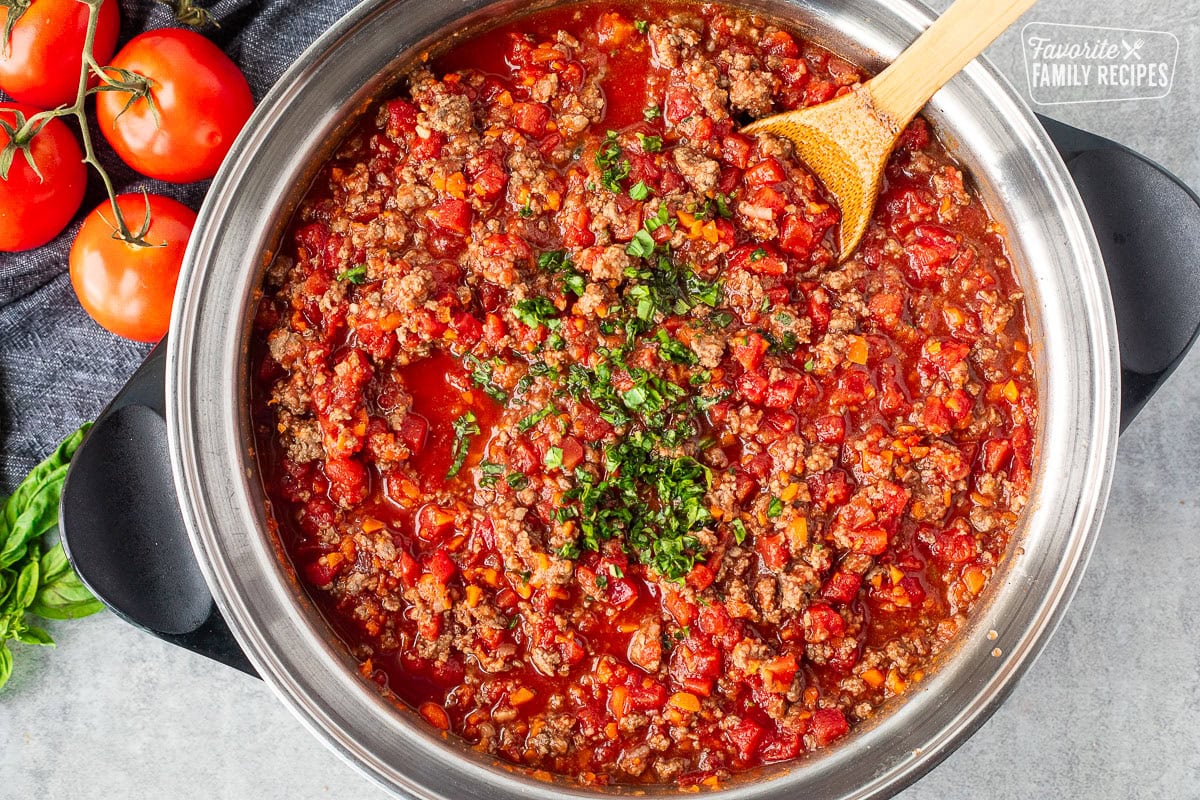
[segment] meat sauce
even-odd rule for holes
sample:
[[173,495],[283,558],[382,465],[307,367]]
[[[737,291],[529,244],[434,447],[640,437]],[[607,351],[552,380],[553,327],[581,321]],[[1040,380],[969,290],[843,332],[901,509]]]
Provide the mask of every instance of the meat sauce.
[[850,92],[865,76],[858,68],[766,20],[720,6],[579,5],[533,14],[473,39],[410,74],[407,91],[379,103],[320,171],[267,275],[256,327],[254,417],[264,478],[282,543],[300,578],[371,680],[436,726],[499,758],[580,781],[718,786],[733,774],[830,745],[919,681],[956,634],[1004,556],[1029,490],[1037,409],[1022,301],[999,229],[921,117],[903,133],[867,236],[849,261],[835,264],[838,209],[782,139],[737,132],[749,120]]

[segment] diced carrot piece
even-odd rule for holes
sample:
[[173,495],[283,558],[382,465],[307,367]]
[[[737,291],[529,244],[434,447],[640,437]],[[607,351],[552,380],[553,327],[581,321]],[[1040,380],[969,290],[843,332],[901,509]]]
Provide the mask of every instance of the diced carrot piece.
[[449,729],[450,725],[450,721],[447,713],[443,707],[433,702],[428,701],[419,706],[419,712],[430,724],[439,729],[444,731]]
[[856,364],[863,365],[867,364],[869,352],[868,346],[866,340],[862,337],[854,337],[852,340],[847,352],[847,357],[849,361]]
[[885,676],[879,669],[872,668],[862,673],[861,677],[863,681],[873,688],[878,688],[884,684]]
[[986,576],[981,568],[977,566],[972,566],[965,570],[963,574],[963,580],[969,590],[974,594],[979,594],[982,590],[987,580]]
[[697,696],[689,692],[675,692],[668,701],[671,705],[684,711],[693,712],[699,711],[701,707],[699,699]]

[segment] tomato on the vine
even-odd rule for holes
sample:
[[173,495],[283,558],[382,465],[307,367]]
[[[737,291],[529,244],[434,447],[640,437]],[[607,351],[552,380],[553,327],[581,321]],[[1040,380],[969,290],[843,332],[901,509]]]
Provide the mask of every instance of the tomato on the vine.
[[60,119],[49,119],[24,147],[9,148],[11,140],[10,129],[15,133],[19,127],[18,112],[26,119],[37,113],[37,109],[23,104],[0,103],[0,151],[6,151],[0,161],[0,165],[11,157],[5,178],[0,178],[0,252],[25,250],[47,243],[66,227],[82,202],[86,186],[86,169],[81,148],[69,128]]
[[[113,235],[116,229],[111,205],[107,200],[87,216],[71,248],[69,266],[72,283],[81,305],[96,322],[114,334],[138,341],[158,341],[167,332],[176,283],[186,246],[197,216],[192,210],[171,198],[148,194],[149,227],[143,237],[145,244],[131,243]],[[122,194],[116,198],[123,216],[133,231],[140,231],[147,212],[147,200],[140,194]]]
[[104,91],[97,96],[97,110],[100,129],[119,156],[134,169],[150,177],[173,182],[192,182],[212,177],[252,111],[253,101],[247,81],[237,67],[218,47],[197,33],[180,29],[162,29],[143,33],[129,42],[117,55],[110,66],[128,70],[150,80],[150,100],[140,96],[127,107],[133,94],[121,91]]
[[[12,28],[8,49],[0,42],[0,87],[16,100],[47,109],[72,102],[78,91],[89,11],[88,6],[78,0],[33,0],[23,12],[16,11],[22,4],[0,5],[0,32],[7,25],[10,14],[21,13]],[[97,63],[104,64],[112,56],[118,36],[120,19],[116,0],[106,0],[99,7],[93,53]]]

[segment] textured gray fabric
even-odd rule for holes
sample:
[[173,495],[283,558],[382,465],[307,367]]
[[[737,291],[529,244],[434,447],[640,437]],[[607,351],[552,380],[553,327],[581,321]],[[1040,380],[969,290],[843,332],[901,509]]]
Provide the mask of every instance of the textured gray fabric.
[[[0,492],[5,493],[65,435],[99,412],[138,365],[150,347],[117,338],[95,324],[78,305],[66,273],[69,246],[84,215],[105,199],[102,184],[93,172],[84,204],[72,225],[49,245],[23,254],[0,253]],[[256,99],[260,99],[299,53],[355,3],[350,0],[325,0],[309,3],[287,0],[259,3],[248,0],[221,0],[207,5],[220,27],[204,31],[243,69]],[[121,191],[148,191],[172,196],[198,210],[208,184],[171,185],[143,178],[121,163],[93,129],[101,159]],[[169,8],[149,0],[122,0],[121,45],[142,31],[172,25]]]

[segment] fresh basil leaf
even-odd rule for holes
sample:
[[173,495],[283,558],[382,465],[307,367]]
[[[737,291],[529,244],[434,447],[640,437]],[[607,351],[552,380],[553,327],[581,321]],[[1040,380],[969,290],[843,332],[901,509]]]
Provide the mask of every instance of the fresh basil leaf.
[[7,608],[10,604],[10,596],[15,593],[16,585],[16,573],[11,569],[0,569],[0,609]]
[[3,688],[11,676],[13,668],[13,660],[12,653],[4,642],[0,641],[0,688]]
[[60,543],[44,552],[40,560],[39,568],[40,572],[39,580],[41,587],[50,584],[58,580],[63,576],[71,572],[71,568],[64,550]]
[[28,610],[31,613],[46,619],[75,619],[88,616],[103,609],[103,604],[92,595],[73,572],[55,583],[40,590],[35,600]]
[[18,576],[15,593],[13,599],[13,605],[18,609],[26,609],[32,604],[37,594],[39,581],[39,562],[34,559],[25,564]]
[[33,543],[57,524],[59,503],[61,496],[61,489],[67,470],[67,465],[63,464],[48,475],[45,480],[20,511],[7,534],[7,540],[0,552],[0,567],[11,566],[26,556],[30,543]]
[[41,628],[36,626],[27,626],[15,636],[16,640],[29,645],[54,646],[54,641],[48,632]]
[[41,562],[42,575],[39,588],[33,602],[28,608],[29,612],[47,619],[71,619],[84,617],[102,610],[104,605],[92,595],[71,569],[61,544],[57,544],[43,555]]
[[29,473],[3,505],[3,515],[0,519],[0,539],[12,529],[21,510],[50,478],[51,474],[68,463],[92,424],[87,423],[66,438],[52,453]]

